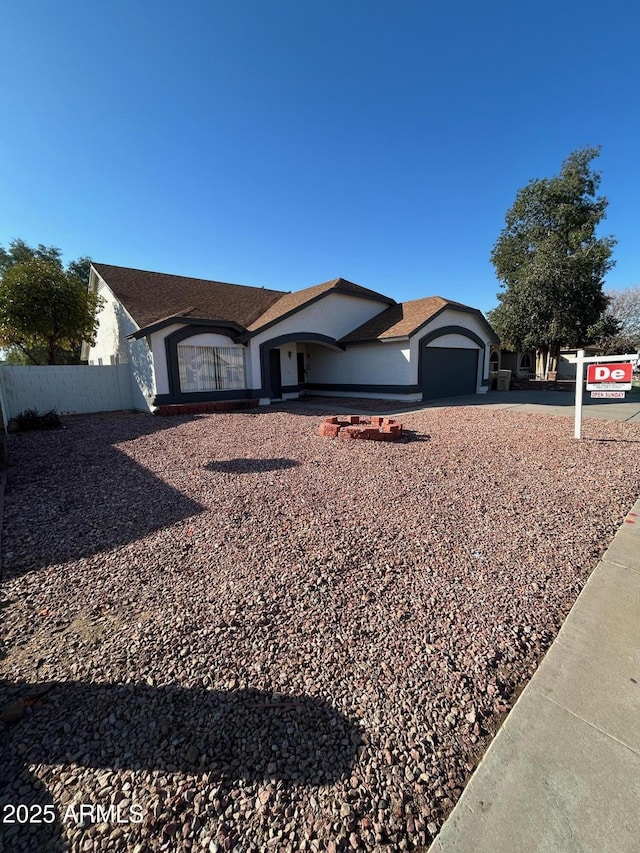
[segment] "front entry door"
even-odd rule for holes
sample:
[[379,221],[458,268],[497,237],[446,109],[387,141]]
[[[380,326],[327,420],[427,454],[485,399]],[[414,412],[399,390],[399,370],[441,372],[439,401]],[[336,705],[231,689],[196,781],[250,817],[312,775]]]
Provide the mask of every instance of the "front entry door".
[[281,374],[280,349],[271,349],[269,352],[269,365],[270,387],[270,394],[271,398],[278,399],[282,398],[282,383]]

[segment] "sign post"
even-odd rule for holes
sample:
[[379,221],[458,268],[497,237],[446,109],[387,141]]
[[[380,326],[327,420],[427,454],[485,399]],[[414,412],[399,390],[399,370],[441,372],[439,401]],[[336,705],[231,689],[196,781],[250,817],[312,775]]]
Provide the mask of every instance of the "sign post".
[[574,436],[577,439],[581,439],[582,414],[583,394],[584,360],[584,350],[580,349],[577,353],[576,374],[575,403]]
[[639,361],[640,353],[629,354],[616,356],[600,356],[585,358],[583,349],[577,351],[576,372],[576,391],[575,404],[574,435],[575,439],[581,439],[584,369],[584,365],[588,364],[586,389],[592,391],[592,395],[599,398],[608,397],[624,397],[624,392],[631,389],[633,366]]

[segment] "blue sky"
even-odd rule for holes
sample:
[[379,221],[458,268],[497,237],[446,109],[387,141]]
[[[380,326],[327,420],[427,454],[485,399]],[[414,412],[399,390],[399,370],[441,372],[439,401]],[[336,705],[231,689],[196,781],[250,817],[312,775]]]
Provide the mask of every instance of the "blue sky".
[[598,166],[610,208],[600,233],[617,236],[616,266],[606,279],[608,289],[640,284],[638,204],[640,197],[640,6],[627,0],[542,0],[535,4],[366,0],[224,0],[78,2],[23,0],[4,5],[0,77],[4,82],[0,158],[0,245],[15,237],[59,246],[68,260],[84,254],[102,262],[292,291],[340,276],[402,300],[437,294],[486,310],[494,307],[499,286],[488,257],[517,191],[532,178],[553,176],[572,149],[601,144]]

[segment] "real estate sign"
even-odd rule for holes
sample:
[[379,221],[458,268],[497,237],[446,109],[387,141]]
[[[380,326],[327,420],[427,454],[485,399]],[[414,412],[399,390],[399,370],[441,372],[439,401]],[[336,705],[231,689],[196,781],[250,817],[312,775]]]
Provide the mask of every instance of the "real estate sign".
[[582,419],[584,368],[587,364],[587,380],[586,389],[592,392],[592,397],[603,398],[624,398],[624,391],[631,390],[632,384],[633,365],[640,363],[640,353],[615,356],[598,356],[586,358],[584,350],[580,349],[577,353],[576,368],[576,380],[574,426],[574,435],[576,439],[581,439]]
[[631,363],[593,363],[587,365],[587,382],[586,389],[592,391],[627,391],[631,389],[633,366]]

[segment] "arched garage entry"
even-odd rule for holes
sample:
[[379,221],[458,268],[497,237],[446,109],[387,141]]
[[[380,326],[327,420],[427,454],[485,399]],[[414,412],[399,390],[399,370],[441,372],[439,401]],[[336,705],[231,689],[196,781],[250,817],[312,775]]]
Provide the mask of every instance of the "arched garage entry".
[[[420,353],[418,382],[425,400],[435,399],[476,393],[480,375],[479,368],[483,366],[485,343],[479,336],[470,330],[459,326],[446,326],[428,333],[420,342]],[[474,343],[476,347],[469,348],[429,345],[440,338],[450,334],[462,335]]]

